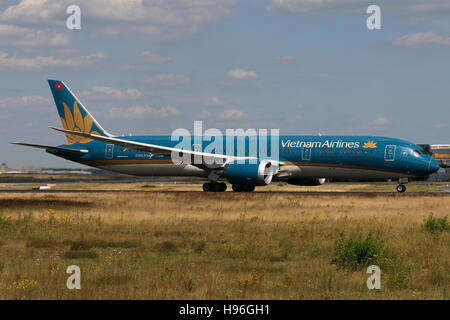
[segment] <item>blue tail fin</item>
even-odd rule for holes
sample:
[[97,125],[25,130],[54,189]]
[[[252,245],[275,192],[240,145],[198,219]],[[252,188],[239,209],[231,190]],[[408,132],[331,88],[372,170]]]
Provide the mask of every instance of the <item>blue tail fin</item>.
[[[106,136],[112,136],[107,133],[82,104],[79,100],[62,81],[54,80],[48,80],[57,108],[62,124],[63,128],[67,130],[77,131],[89,133]],[[86,143],[93,140],[86,138],[68,134],[66,134],[68,144],[72,144],[77,142],[82,143]]]

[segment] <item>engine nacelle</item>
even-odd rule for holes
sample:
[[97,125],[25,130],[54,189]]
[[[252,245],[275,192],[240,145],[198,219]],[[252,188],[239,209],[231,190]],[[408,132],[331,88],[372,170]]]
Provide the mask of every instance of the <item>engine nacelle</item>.
[[233,162],[228,164],[225,169],[225,175],[228,181],[233,184],[240,185],[245,185],[262,186],[270,184],[272,180],[274,174],[276,174],[278,170],[278,166],[272,162],[267,160],[262,160],[254,164]]
[[305,178],[303,179],[291,179],[285,180],[285,182],[292,185],[305,186],[316,186],[324,184],[326,180],[325,178],[308,178],[310,179]]

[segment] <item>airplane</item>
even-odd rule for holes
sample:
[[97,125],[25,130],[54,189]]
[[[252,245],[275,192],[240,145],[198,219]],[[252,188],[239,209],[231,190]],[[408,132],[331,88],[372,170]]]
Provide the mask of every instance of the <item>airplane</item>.
[[[406,192],[405,183],[412,179],[422,179],[437,171],[440,167],[428,151],[413,143],[399,139],[375,136],[279,136],[267,153],[263,152],[272,141],[270,135],[266,146],[260,143],[252,148],[249,137],[245,137],[244,145],[238,146],[238,137],[226,138],[224,147],[211,149],[203,148],[196,144],[196,137],[191,137],[186,148],[178,148],[179,141],[172,141],[171,136],[116,136],[109,133],[100,125],[63,81],[55,80],[48,80],[63,128],[49,127],[53,129],[65,133],[67,143],[57,146],[12,142],[14,144],[44,149],[51,154],[78,163],[115,172],[139,176],[187,176],[207,178],[209,182],[203,184],[203,192],[224,192],[227,188],[226,181],[232,184],[233,192],[253,192],[256,186],[265,186],[274,181],[281,181],[294,185],[321,185],[328,179],[350,179],[370,181],[398,181],[397,192]],[[175,161],[174,155],[191,159],[196,157],[201,161]]]

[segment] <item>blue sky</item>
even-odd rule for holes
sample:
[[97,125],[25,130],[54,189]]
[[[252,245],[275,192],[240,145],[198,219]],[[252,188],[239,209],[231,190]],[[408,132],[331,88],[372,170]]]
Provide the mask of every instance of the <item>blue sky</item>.
[[[51,167],[79,166],[37,150],[10,145],[11,140],[56,145],[64,143],[64,136],[48,129],[49,125],[61,126],[46,79],[64,80],[106,130],[116,134],[170,134],[176,128],[193,129],[193,120],[202,120],[207,128],[279,128],[282,134],[382,135],[406,139],[418,143],[450,143],[449,123],[450,115],[450,2],[446,0],[411,1],[393,0],[271,0],[264,1],[212,0],[141,0],[38,1],[32,0],[10,1],[0,0],[0,161],[14,167],[28,165]],[[81,7],[81,30],[69,30],[65,27],[66,9],[72,3]],[[381,7],[381,30],[368,30],[366,26],[366,7],[375,3]]]

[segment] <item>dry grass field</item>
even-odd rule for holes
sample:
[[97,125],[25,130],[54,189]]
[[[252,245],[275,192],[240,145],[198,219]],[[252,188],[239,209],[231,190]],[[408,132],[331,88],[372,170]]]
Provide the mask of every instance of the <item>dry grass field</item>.
[[[68,193],[0,194],[0,299],[449,299],[450,233],[446,231],[430,233],[422,223],[427,216],[446,217],[450,206],[450,196],[372,195],[362,196],[346,195],[243,193],[149,193],[110,193],[74,194]],[[359,236],[366,237],[370,232],[383,249],[374,254],[358,268],[349,268],[332,261],[335,256],[335,246],[340,237]],[[367,290],[367,264],[381,265],[381,290]],[[82,270],[81,290],[67,290],[68,265],[78,265]],[[343,184],[336,187],[343,189],[350,188]]]
[[[52,189],[59,190],[123,190],[146,191],[202,191],[202,186],[203,182],[199,181],[194,183],[186,182],[179,183],[169,182],[117,182],[108,184],[99,182],[66,184],[58,184],[52,187]],[[326,183],[320,186],[296,186],[283,183],[273,183],[269,185],[255,188],[257,192],[351,192],[395,192],[396,183]],[[407,184],[407,192],[441,192],[443,187],[450,187],[445,183],[435,183],[431,184],[419,182]],[[233,192],[230,184],[227,189],[227,192]],[[17,189],[24,189],[20,185]]]

